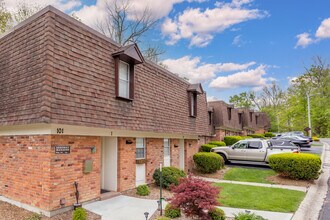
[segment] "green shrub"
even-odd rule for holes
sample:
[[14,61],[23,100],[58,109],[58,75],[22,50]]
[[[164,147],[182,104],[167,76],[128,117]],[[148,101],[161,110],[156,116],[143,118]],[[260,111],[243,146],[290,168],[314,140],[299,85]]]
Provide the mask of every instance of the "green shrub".
[[156,220],[170,220],[172,219],[164,216],[160,216],[159,218],[158,216]]
[[226,143],[222,141],[210,141],[208,144],[219,146],[226,146]]
[[224,220],[226,219],[225,214],[223,210],[218,208],[216,208],[214,209],[209,211],[209,213],[208,213],[211,218],[211,220]]
[[320,141],[320,139],[318,137],[314,136],[312,138],[313,141]]
[[[171,184],[178,185],[179,183],[180,178],[186,177],[186,175],[184,171],[179,169],[175,167],[163,167],[162,169],[163,183],[163,187],[169,189]],[[156,185],[160,186],[160,172],[159,168],[154,171],[153,178],[155,182]]]
[[27,220],[41,220],[42,218],[41,214],[33,213],[31,216],[26,219]]
[[77,208],[74,210],[73,217],[72,219],[75,220],[86,220],[87,218],[87,214],[85,209],[81,208]]
[[273,170],[279,173],[283,176],[286,176],[292,179],[299,179],[310,180],[318,178],[321,167],[321,161],[319,156],[311,154],[300,153],[296,154],[297,153],[284,153],[282,154],[277,154],[269,156],[269,164]]
[[266,137],[262,134],[249,134],[248,136],[252,137],[253,138],[264,138]]
[[271,132],[265,132],[264,136],[267,137],[275,137],[276,135]]
[[237,216],[236,214],[234,219],[237,220],[268,220],[266,219],[261,216],[257,215],[253,213],[248,213],[240,212],[240,214],[239,212]]
[[139,185],[136,189],[136,194],[142,196],[146,196],[150,194],[150,191],[148,185]]
[[200,151],[203,152],[210,152],[212,148],[217,147],[216,145],[208,144],[204,144],[202,145],[201,146]]
[[165,216],[171,218],[176,218],[181,216],[181,212],[180,208],[173,207],[172,205],[168,204],[167,204],[165,208]]
[[240,137],[244,140],[247,139],[251,139],[253,137],[249,136],[242,136]]
[[215,153],[209,152],[200,152],[195,154],[194,153],[193,159],[196,166],[198,170],[199,170],[203,173],[213,173],[220,169],[224,167],[224,162],[223,158],[219,155]]
[[225,144],[228,146],[230,146],[241,140],[242,140],[244,139],[240,136],[225,136],[224,139]]

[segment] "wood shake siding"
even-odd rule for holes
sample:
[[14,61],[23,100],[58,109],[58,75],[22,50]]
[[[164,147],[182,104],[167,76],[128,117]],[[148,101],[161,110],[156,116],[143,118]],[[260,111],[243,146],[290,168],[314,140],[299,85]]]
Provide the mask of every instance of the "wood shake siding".
[[20,28],[0,39],[0,50],[1,64],[0,73],[1,79],[0,86],[2,95],[0,101],[5,104],[0,107],[0,124],[5,125],[30,124],[40,122],[86,126],[127,130],[146,131],[187,134],[192,135],[209,135],[206,97],[205,93],[197,96],[198,107],[198,114],[196,118],[189,117],[188,94],[187,89],[190,84],[184,80],[148,61],[135,66],[135,83],[134,100],[130,102],[117,99],[115,93],[115,74],[113,53],[120,48],[117,44],[95,33],[79,22],[52,8],[27,25]]

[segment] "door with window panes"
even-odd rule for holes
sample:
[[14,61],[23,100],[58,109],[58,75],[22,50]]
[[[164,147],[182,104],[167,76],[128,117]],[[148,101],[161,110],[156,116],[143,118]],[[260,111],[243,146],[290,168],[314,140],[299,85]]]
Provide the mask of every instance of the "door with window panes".
[[168,139],[164,139],[164,166],[167,167],[171,165],[170,150],[170,140]]
[[[136,164],[136,186],[138,186],[146,183],[146,170],[145,163],[141,163],[143,164]],[[146,147],[145,140],[144,138],[136,138],[136,158],[137,160],[141,159],[145,159],[146,152],[145,151]]]

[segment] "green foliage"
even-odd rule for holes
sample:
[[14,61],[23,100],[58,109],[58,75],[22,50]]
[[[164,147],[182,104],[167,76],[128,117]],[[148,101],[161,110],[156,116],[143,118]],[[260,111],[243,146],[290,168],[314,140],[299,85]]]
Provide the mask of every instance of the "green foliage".
[[86,220],[87,218],[87,214],[85,209],[81,208],[77,208],[74,210],[73,217],[72,219],[75,220]]
[[[163,183],[163,187],[169,189],[171,184],[177,185],[179,184],[179,180],[184,177],[186,177],[186,175],[184,171],[179,169],[175,167],[163,167],[162,169]],[[157,186],[160,186],[160,172],[159,168],[154,171],[153,178]]]
[[165,216],[171,218],[176,218],[181,216],[181,212],[180,208],[173,207],[171,204],[167,204],[165,208]]
[[244,139],[240,136],[226,136],[224,137],[224,141],[228,147],[229,146],[230,146],[241,140],[242,140]]
[[313,141],[320,141],[320,139],[318,137],[314,136],[312,137]]
[[164,216],[160,216],[159,218],[158,216],[156,220],[170,220],[172,219]]
[[142,196],[146,196],[150,194],[150,191],[148,185],[139,185],[136,189],[136,194]]
[[296,154],[292,153],[284,153],[282,154],[277,154],[269,156],[269,164],[272,169],[284,176],[294,179],[299,179],[310,180],[318,178],[321,167],[321,161],[319,156],[311,154],[300,153]]
[[210,152],[200,152],[195,154],[194,153],[193,159],[197,169],[203,173],[213,173],[220,169],[224,167],[224,162],[223,158],[219,155],[215,153]]
[[275,135],[271,132],[265,132],[264,137],[275,137]]
[[222,141],[210,141],[208,144],[219,146],[226,146],[226,143]]
[[268,177],[276,175],[276,172],[270,169],[260,169],[242,168],[232,168],[226,172],[224,176],[224,180],[229,180],[245,182],[249,182],[268,183],[273,183],[267,180]]
[[219,208],[215,208],[215,209],[209,211],[209,213],[208,213],[211,218],[211,220],[224,220],[226,219],[225,214],[223,210]]
[[5,4],[3,0],[0,0],[0,33],[2,33],[9,29],[12,21],[12,16],[10,12],[5,8]]
[[266,137],[262,134],[249,134],[248,136],[252,137],[253,138],[262,138]]
[[210,152],[212,148],[217,147],[216,145],[208,144],[204,144],[202,145],[201,146],[200,151],[203,152]]
[[41,220],[42,218],[41,214],[33,213],[31,216],[26,219],[27,220]]
[[243,92],[238,95],[230,96],[229,102],[232,104],[234,104],[235,107],[249,108],[250,109],[256,107],[256,96],[254,92],[250,91],[251,92]]
[[266,219],[261,216],[257,215],[254,213],[249,213],[242,212],[238,213],[238,215],[235,215],[235,220],[268,220]]
[[253,137],[249,136],[242,136],[240,137],[244,140],[247,139],[251,139]]

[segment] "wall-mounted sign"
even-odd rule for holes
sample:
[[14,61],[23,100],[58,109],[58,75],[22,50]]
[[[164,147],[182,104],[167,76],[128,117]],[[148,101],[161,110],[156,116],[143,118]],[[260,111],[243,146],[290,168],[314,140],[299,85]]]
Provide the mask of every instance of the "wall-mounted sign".
[[70,154],[70,146],[55,146],[55,154]]

